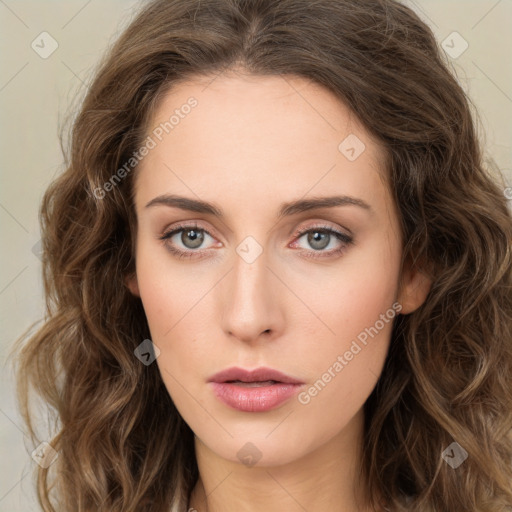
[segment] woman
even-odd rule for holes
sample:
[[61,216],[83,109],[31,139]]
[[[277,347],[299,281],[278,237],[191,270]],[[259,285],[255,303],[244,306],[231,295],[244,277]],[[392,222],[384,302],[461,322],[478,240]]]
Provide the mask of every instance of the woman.
[[45,325],[31,335],[19,355],[19,399],[29,428],[28,392],[32,384],[55,410],[60,425],[42,455],[59,453],[39,469],[39,498],[44,511],[318,511],[505,511],[512,507],[512,452],[511,219],[501,187],[485,170],[467,98],[447,68],[429,28],[409,9],[393,0],[254,0],[158,0],[148,3],[107,54],[74,121],[68,170],[49,187],[41,204],[44,278],[48,309]]

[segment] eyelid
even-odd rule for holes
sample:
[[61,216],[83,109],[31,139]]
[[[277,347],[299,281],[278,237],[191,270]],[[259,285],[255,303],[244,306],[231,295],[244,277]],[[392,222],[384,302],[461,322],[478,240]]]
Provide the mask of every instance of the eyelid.
[[179,231],[181,229],[191,228],[203,231],[212,236],[209,230],[203,227],[196,221],[192,220],[192,221],[179,222],[168,227],[163,230],[163,236],[167,235],[175,231]]
[[[173,225],[169,228],[166,228],[161,236],[158,236],[158,239],[165,242],[173,236],[181,231],[189,229],[201,231],[213,238],[219,238],[211,233],[209,229],[203,227],[196,221],[187,221]],[[188,251],[198,253],[202,250],[196,251]]]
[[[185,221],[174,224],[169,228],[165,228],[161,238],[181,229],[191,228],[203,231],[209,235],[214,237],[210,230],[204,227],[203,228],[198,221],[193,220],[189,221]],[[318,221],[311,221],[310,225],[296,229],[291,235],[294,237],[300,236],[311,229],[320,229],[331,230],[336,232],[340,232],[339,228],[333,225],[328,224],[326,221],[316,220]],[[347,232],[346,237],[353,237],[353,232],[348,228],[341,226]]]
[[[299,239],[309,232],[316,230],[321,231],[326,231],[332,236],[336,237],[343,245],[343,247],[326,251],[319,251],[304,249],[302,248],[299,252],[312,253],[307,257],[312,259],[325,258],[344,252],[347,246],[355,244],[354,239],[351,229],[343,228],[351,234],[344,233],[338,228],[329,224],[324,221],[311,221],[311,225],[299,228],[292,235],[294,239],[292,244],[296,244]],[[182,258],[200,258],[210,249],[188,250],[183,250],[172,246],[167,242],[173,236],[181,231],[189,229],[202,231],[213,238],[217,238],[209,232],[209,230],[203,227],[196,221],[185,221],[171,226],[165,229],[163,235],[157,237],[170,252],[175,254]]]
[[338,226],[329,224],[327,221],[318,220],[316,221],[312,221],[307,225],[297,229],[293,232],[292,236],[297,237],[302,235],[309,231],[317,229],[318,230],[323,230],[335,232],[344,235],[348,238],[353,238],[353,232],[349,229],[342,226],[340,227],[347,232],[344,234]]

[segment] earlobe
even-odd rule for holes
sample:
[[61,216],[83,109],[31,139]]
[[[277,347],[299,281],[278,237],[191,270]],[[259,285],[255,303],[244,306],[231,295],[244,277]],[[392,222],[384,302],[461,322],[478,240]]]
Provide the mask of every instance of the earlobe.
[[401,314],[407,314],[411,313],[420,307],[424,303],[432,285],[432,280],[422,271],[418,268],[413,268],[409,265],[407,265],[403,273],[402,282],[398,298],[398,302],[402,305]]
[[124,278],[126,279],[125,280],[125,284],[130,291],[134,296],[140,297],[140,295],[136,273],[134,273]]

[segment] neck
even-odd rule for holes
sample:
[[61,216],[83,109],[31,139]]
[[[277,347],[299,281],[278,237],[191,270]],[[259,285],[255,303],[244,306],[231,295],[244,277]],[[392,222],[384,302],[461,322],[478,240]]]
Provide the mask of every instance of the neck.
[[362,408],[359,412],[343,430],[320,446],[301,458],[285,464],[264,467],[248,466],[221,458],[195,436],[195,445],[199,474],[199,478],[192,492],[189,508],[202,512],[233,512],[242,510],[246,512],[281,512],[285,510],[291,512],[318,512],[327,510],[345,512],[367,512],[367,506],[362,486],[357,473],[361,459],[362,436],[364,415]]

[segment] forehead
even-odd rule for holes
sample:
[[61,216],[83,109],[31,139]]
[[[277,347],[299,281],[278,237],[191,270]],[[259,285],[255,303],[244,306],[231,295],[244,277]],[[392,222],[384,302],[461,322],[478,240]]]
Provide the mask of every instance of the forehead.
[[212,198],[212,190],[218,195],[240,194],[251,195],[301,197],[310,192],[317,195],[330,192],[333,188],[359,195],[364,192],[368,201],[372,201],[372,190],[383,183],[385,172],[385,152],[383,147],[366,131],[357,118],[343,102],[328,90],[304,78],[286,75],[272,76],[258,76],[223,74],[216,77],[199,77],[172,87],[161,100],[150,121],[147,132],[155,141],[156,145],[139,165],[136,187],[146,199],[178,187],[181,191]]

